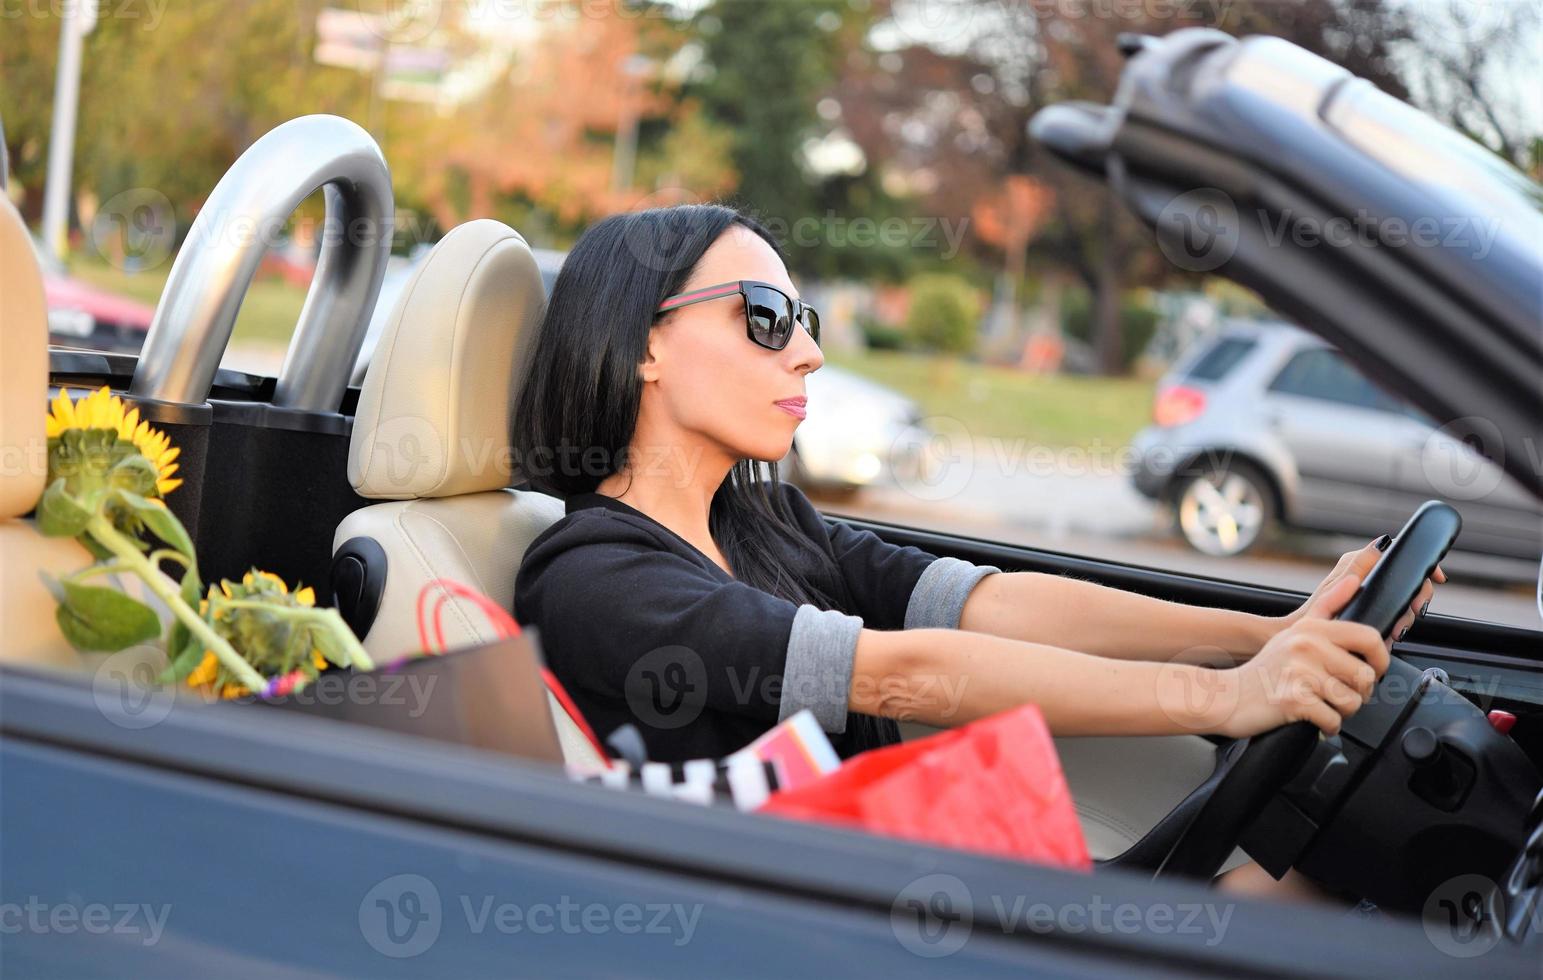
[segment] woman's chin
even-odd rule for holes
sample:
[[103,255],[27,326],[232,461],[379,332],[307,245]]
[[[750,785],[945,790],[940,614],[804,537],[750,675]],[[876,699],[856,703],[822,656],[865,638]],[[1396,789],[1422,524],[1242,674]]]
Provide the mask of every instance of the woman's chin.
[[779,463],[786,459],[794,444],[790,441],[776,446],[760,446],[751,451],[745,453],[745,458],[753,462],[764,463]]

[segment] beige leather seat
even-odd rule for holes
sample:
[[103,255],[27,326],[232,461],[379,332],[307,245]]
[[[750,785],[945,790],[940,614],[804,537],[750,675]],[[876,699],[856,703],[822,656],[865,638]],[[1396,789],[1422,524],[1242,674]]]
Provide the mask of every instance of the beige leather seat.
[[55,602],[39,578],[39,570],[60,574],[78,569],[92,561],[88,552],[72,539],[44,538],[24,516],[34,508],[46,485],[46,439],[44,422],[48,407],[48,325],[41,273],[25,224],[5,194],[0,191],[0,638],[0,661],[80,669],[82,660],[63,638],[54,619]]
[[[1215,747],[1202,737],[1185,735],[1164,737],[1063,737],[1055,740],[1058,755],[1068,782],[1090,854],[1098,861],[1113,858],[1130,848],[1211,774],[1216,764]],[[1237,848],[1219,870],[1226,871],[1247,862],[1248,857]]]
[[[436,246],[407,285],[380,338],[362,388],[350,448],[348,476],[359,495],[384,502],[355,511],[339,526],[334,539],[334,584],[340,608],[362,633],[365,648],[378,662],[419,650],[415,600],[426,582],[445,577],[475,588],[509,610],[518,566],[531,540],[564,514],[563,502],[541,493],[506,489],[515,481],[509,445],[516,370],[544,306],[544,287],[529,246],[518,233],[497,221],[477,220],[455,228]],[[451,600],[443,620],[450,648],[495,640],[494,628],[474,606]],[[601,763],[598,754],[549,694],[567,762],[592,767]],[[351,605],[364,609],[363,618],[350,614]]]

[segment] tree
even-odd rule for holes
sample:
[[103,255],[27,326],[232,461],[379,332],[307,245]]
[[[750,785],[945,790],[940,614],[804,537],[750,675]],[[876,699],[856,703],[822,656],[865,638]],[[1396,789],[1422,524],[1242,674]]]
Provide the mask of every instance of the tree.
[[[930,175],[923,206],[934,213],[971,214],[976,202],[1001,196],[1010,177],[1024,174],[1048,191],[1050,208],[1030,250],[1042,262],[1067,267],[1094,297],[1094,340],[1105,370],[1115,374],[1123,368],[1119,326],[1120,292],[1132,286],[1159,283],[1175,275],[1151,246],[1151,237],[1108,192],[1050,158],[1027,138],[1027,123],[1036,111],[1049,103],[1078,99],[1108,102],[1125,65],[1115,39],[1125,31],[1158,35],[1186,27],[1211,26],[1236,34],[1275,34],[1332,59],[1400,97],[1408,94],[1394,68],[1394,49],[1410,35],[1403,12],[1378,0],[1324,0],[1220,6],[1218,22],[1205,20],[1212,8],[1199,5],[1105,5],[1007,0],[886,0],[881,12],[899,20],[928,11],[946,42],[931,42],[922,31],[900,31],[903,45],[863,61],[852,61],[840,88],[844,114],[868,156]],[[979,254],[1001,256],[1005,243],[973,242]]]
[[912,281],[910,300],[905,329],[916,344],[924,349],[958,355],[974,350],[980,309],[976,293],[969,281],[959,276],[946,274],[925,274]]
[[[677,38],[663,21],[594,8],[580,21],[545,23],[539,42],[517,53],[499,79],[477,98],[447,117],[412,117],[409,124],[417,130],[412,140],[396,139],[403,172],[442,228],[469,218],[494,214],[504,201],[519,200],[553,216],[560,225],[574,229],[605,214],[646,203],[662,183],[697,197],[712,197],[732,188],[735,176],[726,135],[712,124],[697,102],[679,97],[679,85],[664,68]],[[626,186],[615,186],[618,134],[629,119],[639,125],[642,149]]]
[[[848,59],[861,56],[863,39],[873,20],[867,4],[836,0],[712,0],[689,20],[688,29],[702,61],[685,87],[685,95],[700,101],[709,120],[731,135],[731,158],[739,177],[736,192],[740,204],[785,237],[790,264],[803,273],[900,278],[912,264],[914,249],[863,240],[843,233],[857,218],[878,226],[891,219],[911,217],[909,210],[884,189],[865,161],[856,173],[820,173],[810,167],[806,151],[810,143],[839,129],[839,123],[821,115],[821,100],[833,91]],[[819,234],[787,234],[797,228],[809,228],[812,221]]]
[[1543,120],[1526,113],[1516,98],[1522,85],[1535,85],[1540,33],[1543,29],[1543,7],[1525,2],[1477,5],[1449,0],[1445,4],[1433,2],[1424,7],[1425,21],[1414,32],[1406,72],[1416,103],[1526,172],[1539,166],[1538,140],[1543,136]]
[[[108,10],[85,40],[73,182],[104,199],[129,188],[153,188],[171,200],[184,230],[198,206],[243,149],[274,125],[312,111],[362,118],[369,96],[368,82],[353,72],[317,65],[310,57],[317,2],[304,0],[232,0],[228,2],[167,5],[155,21],[134,5],[123,5],[119,16]],[[45,176],[60,20],[53,16],[22,16],[8,20],[0,37],[1,111],[27,216],[37,217]]]

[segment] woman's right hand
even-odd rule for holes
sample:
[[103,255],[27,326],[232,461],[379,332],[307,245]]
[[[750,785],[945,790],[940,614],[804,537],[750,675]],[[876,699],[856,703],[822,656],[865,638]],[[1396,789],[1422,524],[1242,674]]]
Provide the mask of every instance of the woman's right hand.
[[1330,618],[1348,603],[1360,586],[1360,576],[1346,575],[1324,591],[1302,617],[1273,636],[1258,654],[1242,665],[1223,672],[1236,684],[1234,709],[1218,730],[1229,737],[1248,737],[1299,721],[1309,721],[1328,735],[1337,734],[1344,718],[1353,714],[1370,697],[1375,684],[1388,668],[1390,654],[1382,637],[1372,626]]

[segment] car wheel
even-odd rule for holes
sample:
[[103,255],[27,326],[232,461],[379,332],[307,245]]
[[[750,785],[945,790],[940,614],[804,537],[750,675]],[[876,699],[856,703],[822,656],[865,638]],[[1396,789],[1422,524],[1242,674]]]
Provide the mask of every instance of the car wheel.
[[1267,528],[1271,517],[1271,495],[1265,478],[1253,467],[1235,463],[1214,467],[1201,474],[1182,478],[1173,495],[1176,529],[1192,548],[1206,554],[1229,557],[1244,553],[1258,541]]

